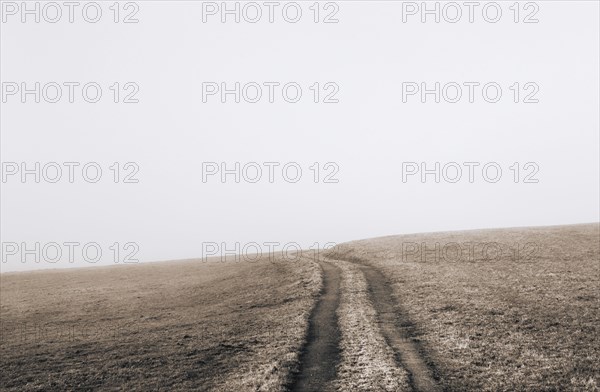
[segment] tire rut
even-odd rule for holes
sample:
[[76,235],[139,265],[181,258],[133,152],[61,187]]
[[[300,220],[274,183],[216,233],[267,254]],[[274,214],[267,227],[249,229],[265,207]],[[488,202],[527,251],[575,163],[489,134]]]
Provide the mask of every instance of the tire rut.
[[410,331],[412,325],[405,314],[399,312],[395,305],[392,290],[383,273],[372,267],[363,264],[359,264],[368,284],[372,303],[377,313],[380,329],[388,344],[395,351],[397,363],[408,371],[410,383],[414,391],[421,392],[438,392],[444,390],[436,382],[434,377],[435,371],[429,366],[418,344],[413,341],[413,337]]
[[316,305],[309,319],[309,327],[307,341],[300,356],[300,370],[291,386],[290,391],[325,391],[329,382],[336,378],[336,367],[340,360],[340,352],[339,348],[340,334],[336,312],[340,301],[340,292],[341,270],[328,262],[318,261],[323,271],[323,287]]

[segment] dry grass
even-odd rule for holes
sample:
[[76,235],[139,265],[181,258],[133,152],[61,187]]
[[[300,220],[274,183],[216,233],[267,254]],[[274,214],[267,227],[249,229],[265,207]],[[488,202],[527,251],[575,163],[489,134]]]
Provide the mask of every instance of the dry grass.
[[[272,391],[285,390],[298,366],[299,354],[307,333],[308,318],[322,284],[321,269],[311,261],[294,262],[264,259],[254,263],[190,261],[88,269],[0,274],[0,390],[15,391],[54,390],[159,390]],[[359,391],[408,391],[407,372],[395,364],[392,351],[382,336],[363,272],[356,263],[368,264],[382,272],[392,288],[397,310],[411,321],[427,359],[433,361],[442,386],[449,391],[598,391],[600,384],[600,232],[598,224],[557,227],[493,230],[397,236],[353,242],[327,252],[331,262],[342,269],[338,316],[341,334],[341,361],[332,389]],[[448,243],[473,244],[473,252],[460,259],[414,255],[414,244],[433,250],[437,242],[442,247]],[[500,257],[484,258],[481,244],[496,242],[504,252]],[[516,243],[522,250],[518,258],[513,251]],[[534,255],[530,253],[532,243],[538,247]]]
[[[481,391],[598,391],[600,386],[600,233],[598,224],[556,227],[473,231],[386,237],[349,243],[330,251],[329,257],[369,264],[381,270],[392,285],[397,303],[416,325],[422,344],[441,372],[443,386],[450,391],[476,390]],[[428,249],[434,249],[435,243],[445,244],[450,242],[483,244],[494,241],[503,246],[503,257],[487,259],[481,255],[481,247],[474,246],[474,258],[436,258],[431,255],[424,261],[408,252],[407,243],[426,243]],[[516,244],[536,243],[539,249],[533,254],[529,254],[530,247],[518,257],[508,249]]]
[[407,373],[395,364],[393,353],[381,334],[376,319],[376,313],[369,299],[366,281],[361,270],[355,264],[345,261],[327,260],[342,269],[342,280],[340,286],[340,304],[337,312],[341,334],[341,360],[337,370],[337,378],[333,384],[333,389],[341,391],[409,391]]
[[0,390],[12,391],[55,390],[170,390],[265,391],[282,390],[298,366],[298,353],[304,341],[309,313],[313,306],[321,283],[320,271],[314,263],[262,260],[255,263],[241,262],[214,263],[195,261],[156,263],[133,266],[2,274],[1,289]]

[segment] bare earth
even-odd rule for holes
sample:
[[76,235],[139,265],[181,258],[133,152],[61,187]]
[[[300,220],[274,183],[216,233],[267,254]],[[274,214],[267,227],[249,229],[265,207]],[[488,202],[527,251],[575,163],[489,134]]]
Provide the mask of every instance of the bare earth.
[[205,262],[195,260],[112,267],[0,274],[0,391],[77,390],[362,391],[600,391],[600,233],[599,224],[470,231],[393,236],[352,242],[335,247],[318,260],[305,257],[295,262],[265,257],[257,262]]

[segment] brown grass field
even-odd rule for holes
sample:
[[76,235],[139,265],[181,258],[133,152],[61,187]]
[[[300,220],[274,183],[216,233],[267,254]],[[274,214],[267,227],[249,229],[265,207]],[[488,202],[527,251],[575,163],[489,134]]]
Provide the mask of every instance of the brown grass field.
[[[66,270],[7,273],[0,275],[0,391],[97,390],[135,390],[270,391],[303,390],[298,385],[313,385],[314,391],[600,391],[600,225],[594,224],[566,226],[485,230],[393,236],[350,242],[331,249],[319,260],[304,257],[298,262],[264,258],[256,262],[227,262],[192,260]],[[320,367],[334,371],[319,372]]]
[[[447,391],[596,391],[600,389],[600,236],[598,224],[551,227],[487,230],[395,236],[347,243],[329,252],[329,257],[370,265],[383,272],[392,288],[398,313],[405,313],[410,321],[407,326],[429,360],[435,366],[439,383]],[[465,253],[461,258],[456,245],[449,245],[444,258],[443,248],[447,243],[473,243],[463,246]],[[524,249],[516,256],[516,245]],[[436,243],[440,245],[439,256],[435,252]],[[487,258],[483,248],[490,243],[497,243],[487,247]],[[500,246],[503,251],[494,253]]]
[[0,390],[14,391],[69,390],[214,390],[218,391],[279,390],[289,383],[290,374],[298,365],[298,353],[303,342],[309,313],[319,288],[320,272],[314,263],[292,263],[267,259],[255,262],[204,262],[197,260],[112,267],[2,274],[1,279],[1,299]]

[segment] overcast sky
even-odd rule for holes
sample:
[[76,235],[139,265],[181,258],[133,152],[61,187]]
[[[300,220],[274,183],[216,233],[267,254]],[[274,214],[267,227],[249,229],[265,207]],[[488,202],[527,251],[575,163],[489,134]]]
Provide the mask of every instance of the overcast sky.
[[[450,7],[436,24],[431,16],[422,24],[419,13],[402,2],[342,2],[320,7],[317,24],[311,2],[301,2],[302,17],[294,24],[282,17],[284,2],[274,9],[274,23],[268,23],[268,7],[262,6],[262,19],[256,23],[220,19],[221,15],[200,2],[145,1],[121,10],[116,24],[110,2],[99,2],[103,12],[99,23],[87,23],[77,7],[71,24],[65,7],[58,23],[34,22],[32,15],[22,24],[20,10],[4,9],[1,30],[1,151],[4,175],[1,194],[2,271],[95,265],[81,258],[82,244],[97,242],[104,253],[98,264],[114,264],[113,243],[120,243],[119,261],[135,248],[135,259],[146,261],[201,257],[204,242],[226,242],[230,248],[252,242],[298,243],[303,247],[386,235],[432,231],[595,222],[599,220],[599,18],[598,1],[537,2],[537,7],[521,7],[516,24],[512,2],[499,2],[503,14],[497,23],[487,22],[482,16],[483,3],[473,11],[474,23],[469,23],[467,7],[457,24],[443,19],[457,16]],[[35,183],[29,174],[24,184],[11,162],[27,165],[76,162],[74,182],[69,183],[66,165],[61,181]],[[32,249],[36,244],[80,242],[75,262],[21,259],[22,243]],[[238,184],[229,174],[223,184],[218,173],[203,180],[203,162],[227,163],[228,168],[257,161],[264,174],[256,184],[245,180],[255,174],[251,166]],[[437,184],[432,173],[421,182],[420,172],[403,180],[403,169],[415,169],[423,161],[429,170],[455,161],[462,166],[462,178],[452,184],[454,165]],[[232,90],[238,81],[246,94],[235,104],[233,95],[206,95],[223,82]],[[88,183],[80,174],[82,165],[94,161],[103,171],[98,183]],[[103,93],[97,104],[83,100],[81,85],[97,82]],[[296,104],[285,101],[281,86],[296,82],[303,94]],[[21,103],[21,82],[33,90],[36,81],[47,88],[37,104],[32,93]],[[440,103],[433,95],[407,94],[423,82],[431,90],[440,82]],[[499,166],[503,173],[496,183],[483,178],[482,167],[491,162],[488,179]],[[481,86],[490,83],[486,98],[493,101],[495,85],[503,90],[498,103],[486,102]],[[58,103],[46,102],[55,96],[53,82],[62,85],[62,96]],[[78,82],[71,104],[65,82]],[[472,184],[463,162],[476,162]],[[264,162],[275,162],[273,184]],[[299,182],[291,183],[296,166],[303,170]],[[270,104],[266,82],[273,82],[274,98]],[[119,103],[114,103],[114,83],[119,82]],[[252,102],[259,84],[263,93],[257,104]],[[466,82],[475,82],[472,104]],[[287,6],[287,19],[294,19],[295,7]],[[118,184],[114,181],[115,162],[120,163]],[[454,104],[456,87],[461,85],[462,97]],[[139,23],[121,23],[130,13]],[[280,168],[291,163],[287,181]],[[128,173],[138,183],[122,183]],[[285,98],[295,99],[294,83]],[[315,161],[319,168],[318,184],[314,182]],[[54,10],[47,8],[46,18],[55,18]],[[487,19],[493,19],[495,8],[488,8]],[[248,18],[254,18],[255,9],[246,8]],[[339,23],[322,23],[326,16]],[[5,244],[19,243],[18,251]],[[125,251],[125,242],[137,245]]]

